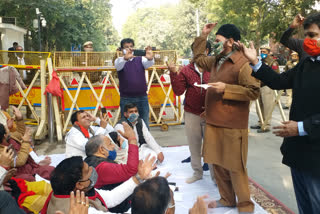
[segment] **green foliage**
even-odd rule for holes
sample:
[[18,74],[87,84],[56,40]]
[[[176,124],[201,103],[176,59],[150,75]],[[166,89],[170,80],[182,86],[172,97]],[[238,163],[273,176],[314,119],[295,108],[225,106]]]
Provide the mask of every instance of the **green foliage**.
[[202,3],[206,4],[206,12],[210,21],[218,21],[219,25],[227,23],[233,23],[241,30],[242,37],[245,42],[252,40],[259,46],[262,43],[267,42],[268,38],[273,38],[278,41],[285,30],[291,22],[296,14],[300,13],[306,15],[312,11],[311,7],[315,4],[316,0],[243,0],[239,1],[237,0],[189,0],[190,2],[198,4]]
[[[182,0],[177,6],[167,5],[157,8],[147,8],[139,9],[129,17],[123,28],[123,37],[129,37],[135,40],[136,48],[143,48],[149,45],[156,47],[163,50],[177,50],[180,56],[190,57],[191,53],[190,47],[197,33],[196,24],[196,15],[195,13],[196,9],[192,3]],[[206,19],[203,12],[199,11],[200,28],[204,25]]]
[[31,40],[27,39],[26,44],[26,50],[39,50],[37,29],[33,28],[32,21],[37,18],[35,11],[35,8],[39,8],[47,22],[47,26],[41,29],[41,35],[43,43],[43,49],[51,51],[56,50],[63,50],[70,51],[72,44],[82,44],[88,40],[93,41],[95,51],[104,51],[108,49],[108,47],[113,47],[119,38],[117,32],[111,22],[111,6],[108,0],[24,0],[2,0],[0,3],[0,16],[13,17],[17,17],[18,26],[20,26],[32,32]]

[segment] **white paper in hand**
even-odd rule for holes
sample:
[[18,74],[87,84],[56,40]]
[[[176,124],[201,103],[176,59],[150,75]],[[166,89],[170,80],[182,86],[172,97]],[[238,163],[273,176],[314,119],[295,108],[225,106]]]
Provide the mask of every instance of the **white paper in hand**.
[[194,86],[198,87],[203,88],[206,90],[210,87],[212,87],[210,85],[206,84],[202,84],[194,83]]

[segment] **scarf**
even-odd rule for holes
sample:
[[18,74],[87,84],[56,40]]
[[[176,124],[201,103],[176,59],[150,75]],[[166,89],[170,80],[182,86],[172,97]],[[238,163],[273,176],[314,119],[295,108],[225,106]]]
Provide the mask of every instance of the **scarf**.
[[78,129],[85,137],[89,139],[90,138],[89,131],[82,126],[80,125],[78,121],[76,121],[74,127]]

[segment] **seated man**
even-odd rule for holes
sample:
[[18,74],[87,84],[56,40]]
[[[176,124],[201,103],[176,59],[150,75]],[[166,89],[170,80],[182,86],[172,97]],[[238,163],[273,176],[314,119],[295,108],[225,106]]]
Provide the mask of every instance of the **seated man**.
[[128,140],[123,138],[117,131],[115,131],[109,133],[110,138],[113,142],[115,145],[115,149],[117,153],[117,155],[115,161],[116,163],[121,164],[126,164],[127,162],[128,143]]
[[89,167],[80,156],[76,156],[63,160],[52,173],[51,182],[53,191],[49,196],[43,209],[40,213],[45,214],[55,214],[55,211],[59,210],[65,213],[68,211],[70,202],[69,200],[70,192],[79,190],[84,191],[86,196],[88,196],[90,205],[89,210],[89,214],[95,213],[96,214],[107,212],[108,209],[116,206],[126,199],[128,196],[132,194],[134,189],[142,180],[147,179],[150,175],[151,171],[155,168],[154,164],[155,158],[149,159],[140,164],[139,163],[138,173],[130,179],[111,191],[94,189],[94,187],[99,177],[96,171],[93,167]]
[[21,178],[28,181],[35,181],[35,175],[37,174],[46,179],[49,179],[54,167],[48,165],[52,162],[48,156],[37,164],[31,155],[35,155],[32,149],[32,130],[27,127],[26,129],[21,112],[16,108],[14,108],[15,120],[16,118],[17,132],[10,133],[7,127],[0,123],[0,152],[3,151],[4,147],[10,145],[13,149],[15,153],[15,157],[11,163],[11,166],[7,170],[11,168],[17,168],[16,178]]
[[[66,143],[66,157],[77,156],[81,156],[85,159],[85,146],[89,138],[95,135],[99,135],[100,134],[105,135],[114,130],[112,126],[108,124],[105,118],[98,118],[94,117],[89,113],[82,110],[73,113],[71,117],[71,122],[73,125],[72,127],[66,135],[65,139]],[[91,122],[95,122],[100,125],[100,127],[96,126],[90,126]]]
[[132,198],[132,214],[142,214],[146,213],[159,214],[167,214],[175,212],[173,194],[169,187],[168,181],[163,177],[158,176],[148,180],[135,188]]
[[150,154],[153,156],[155,156],[160,163],[164,161],[164,156],[161,150],[161,148],[157,143],[149,131],[145,123],[139,116],[137,105],[132,103],[129,103],[125,105],[124,109],[124,113],[125,119],[121,119],[115,127],[115,129],[121,133],[123,132],[123,127],[122,122],[126,122],[127,123],[133,128],[136,135],[137,140],[139,143],[139,159],[142,160],[148,155]]
[[[126,133],[129,140],[129,145],[128,160],[126,164],[118,164],[114,162],[117,155],[115,150],[115,146],[107,136],[101,135],[94,136],[90,138],[86,145],[86,153],[87,157],[85,161],[88,165],[94,167],[98,174],[98,179],[95,188],[107,190],[111,190],[118,186],[129,179],[136,174],[138,170],[139,158],[139,150],[135,136],[135,134],[131,127],[127,124],[123,123],[124,128],[127,130]],[[130,201],[131,200],[127,199],[117,206],[108,210],[112,212],[117,213],[122,213],[128,211],[130,208]]]

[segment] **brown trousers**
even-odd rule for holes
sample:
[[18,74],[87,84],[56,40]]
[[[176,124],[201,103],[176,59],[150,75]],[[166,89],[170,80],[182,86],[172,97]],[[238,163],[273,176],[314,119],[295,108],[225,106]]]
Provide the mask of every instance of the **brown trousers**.
[[[221,198],[219,201],[222,205],[227,206],[237,206],[239,212],[254,212],[254,205],[250,198],[250,193],[248,185],[248,177],[246,171],[240,172],[233,172],[223,168],[223,167],[217,165],[213,165],[214,170],[214,174]],[[236,195],[238,199],[238,204],[236,201]]]

